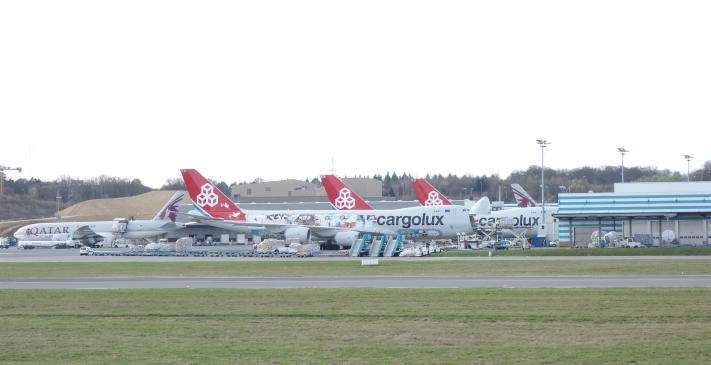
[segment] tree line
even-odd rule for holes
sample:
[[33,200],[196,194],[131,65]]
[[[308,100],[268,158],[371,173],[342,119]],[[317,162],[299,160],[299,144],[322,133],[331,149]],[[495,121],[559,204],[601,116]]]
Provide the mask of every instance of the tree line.
[[[53,181],[44,181],[37,179],[8,179],[5,184],[6,196],[21,196],[36,200],[54,201],[57,195],[61,196],[63,204],[71,204],[90,199],[123,197],[137,195],[153,190],[145,185],[138,179],[122,178],[103,175],[97,177],[83,180],[64,175]],[[487,196],[494,200],[499,199],[499,190],[503,201],[513,202],[510,184],[517,183],[524,187],[533,198],[540,201],[541,191],[540,187],[541,171],[539,166],[531,166],[526,169],[514,171],[506,179],[496,175],[447,175],[437,174],[424,176],[428,181],[450,199],[477,199],[482,196]],[[621,173],[619,166],[605,166],[603,167],[583,167],[572,169],[545,169],[546,201],[551,202],[556,201],[559,193],[569,192],[576,193],[613,191],[613,184],[620,181]],[[398,174],[394,172],[383,175],[378,174],[367,176],[383,182],[383,196],[403,200],[411,200],[416,199],[412,184],[415,179],[410,173]],[[687,177],[678,172],[652,167],[625,167],[625,182],[685,181]],[[711,161],[706,161],[702,168],[691,172],[690,177],[691,181],[711,181]],[[185,188],[181,178],[169,178],[159,190],[181,190]],[[211,181],[230,197],[230,185],[223,181]],[[305,181],[318,182],[317,177]]]

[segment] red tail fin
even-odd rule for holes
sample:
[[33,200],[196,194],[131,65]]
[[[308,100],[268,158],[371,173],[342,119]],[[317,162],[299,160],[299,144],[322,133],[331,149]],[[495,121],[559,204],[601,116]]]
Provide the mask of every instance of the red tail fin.
[[204,215],[228,220],[243,221],[246,219],[244,212],[230,199],[221,192],[221,191],[194,169],[182,169],[181,173],[188,192],[193,202],[193,206]]
[[416,179],[413,183],[414,189],[419,200],[421,205],[424,206],[449,205],[453,204],[445,197],[426,180],[424,179]]
[[371,210],[374,209],[359,196],[349,188],[339,179],[333,175],[321,175],[321,180],[332,206],[339,210]]

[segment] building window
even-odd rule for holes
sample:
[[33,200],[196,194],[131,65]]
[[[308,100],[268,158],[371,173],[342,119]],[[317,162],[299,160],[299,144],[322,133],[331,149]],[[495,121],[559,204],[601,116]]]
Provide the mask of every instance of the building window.
[[265,187],[265,191],[267,192],[271,192],[271,187]]
[[249,188],[247,190],[247,195],[251,195],[252,194],[252,190],[253,189]]

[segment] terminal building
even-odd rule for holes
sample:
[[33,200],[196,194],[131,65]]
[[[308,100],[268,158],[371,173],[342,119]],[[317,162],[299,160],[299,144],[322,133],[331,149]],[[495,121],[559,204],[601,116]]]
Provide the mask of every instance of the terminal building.
[[554,215],[558,220],[558,239],[561,244],[570,244],[574,246],[587,246],[596,231],[599,238],[606,232],[615,231],[625,239],[653,246],[663,246],[672,244],[689,245],[700,245],[709,244],[709,218],[711,214],[711,182],[656,182],[652,183],[615,183],[614,192],[606,193],[570,193],[560,194],[558,212]]
[[[272,203],[295,202],[328,202],[327,196],[325,190],[320,183],[312,182],[308,182],[304,180],[289,179],[284,180],[235,185],[231,187],[232,198],[239,203]],[[344,183],[351,188],[355,192],[366,200],[382,200],[382,181],[370,178],[343,178]]]

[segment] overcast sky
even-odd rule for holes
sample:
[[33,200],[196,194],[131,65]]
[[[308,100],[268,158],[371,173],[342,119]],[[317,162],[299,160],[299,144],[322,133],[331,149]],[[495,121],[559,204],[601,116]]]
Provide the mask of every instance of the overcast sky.
[[619,164],[618,145],[630,149],[625,166],[653,166],[687,172],[683,154],[693,154],[692,169],[710,159],[711,83],[711,6],[710,1],[332,1],[91,1],[5,1],[0,3],[0,164],[24,166],[22,177],[53,179],[60,175],[90,177],[102,174],[135,178],[157,188],[169,177],[179,177],[178,168],[196,168],[208,176],[229,182],[255,179],[310,178],[330,171],[332,158],[338,175],[400,173],[506,174],[541,162],[536,139],[547,138],[546,166],[557,168]]

